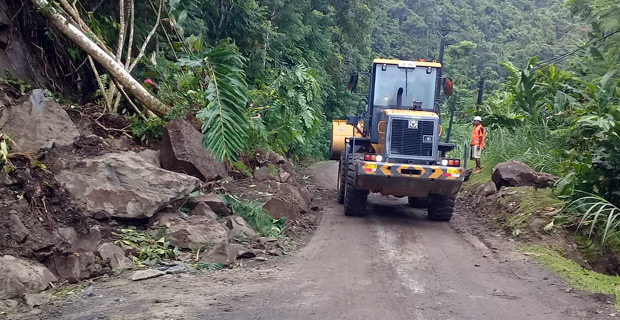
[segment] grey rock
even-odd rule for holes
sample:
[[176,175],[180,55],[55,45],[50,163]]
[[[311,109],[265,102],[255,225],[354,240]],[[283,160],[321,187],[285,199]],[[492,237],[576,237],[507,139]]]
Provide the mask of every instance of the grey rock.
[[4,299],[9,298],[26,293],[37,293],[47,288],[49,284],[58,281],[57,277],[53,274],[44,266],[24,259],[18,258],[9,255],[5,255],[0,258],[0,290],[0,299]]
[[294,166],[291,161],[285,160],[280,166],[284,171],[292,174],[294,170]]
[[261,237],[257,239],[257,242],[263,244],[271,243],[273,242],[277,242],[277,238],[271,237]]
[[86,234],[78,234],[73,227],[58,228],[54,236],[58,248],[59,247],[65,248],[67,252],[90,251],[94,251],[101,242],[102,240],[101,232],[99,226],[92,226]]
[[156,222],[150,228],[157,228],[167,226],[165,232],[167,237],[173,245],[181,249],[200,250],[204,250],[211,247],[211,248],[228,243],[228,237],[226,228],[216,221],[206,215],[193,215],[189,216],[178,213],[170,212],[158,213]]
[[24,297],[25,304],[31,307],[35,307],[42,306],[47,304],[51,301],[52,297],[52,294],[47,292],[42,292],[44,293],[25,294]]
[[201,256],[201,261],[206,262],[213,263],[217,263],[221,264],[228,265],[232,263],[237,259],[238,249],[234,245],[230,245],[227,243],[223,243],[211,249]]
[[95,253],[88,251],[90,252],[62,253],[55,253],[49,258],[45,262],[48,267],[60,278],[66,280],[70,283],[76,283],[83,279],[91,278],[100,274],[103,268],[96,262]]
[[110,146],[114,149],[121,151],[127,151],[131,150],[132,146],[134,145],[134,141],[130,138],[125,136],[121,136],[121,137],[109,140],[107,140]]
[[253,258],[257,256],[257,254],[258,250],[255,250],[247,248],[241,245],[235,244],[231,245],[231,246],[233,250],[236,250],[237,259],[242,259]]
[[545,188],[552,187],[558,179],[558,177],[545,173],[535,171],[525,164],[517,161],[510,161],[506,162],[500,163],[493,168],[492,179],[498,190],[504,187],[533,186],[537,188]]
[[214,157],[202,145],[203,139],[203,135],[189,123],[181,119],[177,119],[169,122],[165,128],[160,151],[160,159],[162,167],[166,169],[187,174],[198,178],[203,181],[213,181],[227,176],[227,172],[223,163],[216,161]]
[[179,274],[183,273],[190,272],[194,271],[194,267],[193,269],[192,267],[182,263],[175,265],[168,268],[164,271],[168,274]]
[[88,287],[84,289],[83,294],[85,296],[91,296],[93,293],[94,287],[91,285],[88,286]]
[[485,197],[496,194],[498,190],[497,189],[496,184],[492,181],[488,181],[488,182],[483,185],[477,188],[476,195],[480,197]]
[[287,201],[277,198],[272,198],[264,204],[263,207],[273,218],[278,219],[285,217],[290,220],[295,221],[299,219],[299,215],[300,211],[299,206],[289,201]]
[[11,234],[11,238],[12,238],[18,243],[22,243],[29,237],[30,233],[17,214],[16,210],[9,210],[9,229]]
[[78,130],[68,115],[66,111],[53,101],[44,97],[43,91],[39,89],[35,89],[27,94],[13,106],[6,106],[0,110],[0,130],[9,134],[12,138],[20,150],[19,151],[36,153],[42,148],[54,145],[64,146],[71,145],[79,135]]
[[157,167],[161,168],[160,153],[161,152],[149,149],[147,149],[138,153],[138,157],[139,156],[148,162]]
[[10,176],[7,172],[1,171],[0,174],[0,185],[6,186],[10,186],[16,183],[16,180],[10,177]]
[[279,173],[280,182],[284,183],[288,181],[291,176],[291,174],[285,171],[283,171]]
[[229,217],[226,222],[226,226],[228,229],[228,236],[229,240],[235,239],[237,237],[243,235],[250,239],[255,239],[259,237],[258,233],[250,227],[243,217],[236,215]]
[[231,213],[230,209],[226,206],[219,196],[211,193],[212,194],[199,195],[195,197],[189,198],[187,204],[193,209],[201,203],[207,204],[218,216],[223,217],[229,216]]
[[163,227],[170,227],[174,223],[178,221],[184,221],[187,217],[187,215],[178,210],[170,208],[167,208],[154,214],[149,220],[149,227],[155,229]]
[[150,269],[148,270],[141,270],[134,272],[134,273],[131,278],[132,281],[139,281],[153,278],[161,276],[166,274],[166,272],[158,270]]
[[5,312],[10,311],[16,308],[19,304],[20,303],[16,300],[12,299],[9,299],[5,300],[0,300],[0,312]]
[[283,254],[282,250],[278,249],[271,249],[273,250],[269,250],[267,253],[272,256],[279,256],[283,255]]
[[192,216],[201,216],[205,217],[208,221],[214,222],[212,221],[217,221],[218,215],[205,203],[201,203],[193,209],[191,213]]
[[266,167],[261,167],[257,169],[254,173],[254,177],[256,181],[263,182],[274,178],[273,177],[271,174],[269,167],[265,166]]
[[[311,201],[310,194],[305,187],[298,187],[294,185],[288,184],[281,184],[281,190],[280,195],[285,197],[293,202],[298,205],[298,210],[302,213],[308,213],[310,210],[310,205]],[[297,219],[297,217],[294,218]]]
[[87,209],[92,212],[107,211],[112,217],[121,218],[134,218],[141,219],[150,217],[173,202],[186,198],[189,194],[200,186],[200,181],[193,177],[168,171],[154,166],[134,153],[110,153],[99,157],[81,160],[71,163],[69,168],[57,174],[56,179],[64,185],[75,196],[86,201]]
[[125,256],[125,251],[121,248],[111,243],[104,243],[98,246],[97,251],[99,255],[105,263],[109,263],[113,270],[122,270],[131,269],[135,266],[132,260]]

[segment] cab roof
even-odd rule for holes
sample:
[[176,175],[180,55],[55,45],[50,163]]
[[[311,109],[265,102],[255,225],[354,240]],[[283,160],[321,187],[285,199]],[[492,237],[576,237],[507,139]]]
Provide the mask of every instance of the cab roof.
[[383,64],[398,65],[404,62],[405,63],[409,64],[413,63],[417,66],[422,67],[427,67],[440,68],[442,67],[440,63],[435,61],[431,62],[425,61],[414,61],[408,60],[390,59],[386,59],[378,58],[373,60],[373,64]]

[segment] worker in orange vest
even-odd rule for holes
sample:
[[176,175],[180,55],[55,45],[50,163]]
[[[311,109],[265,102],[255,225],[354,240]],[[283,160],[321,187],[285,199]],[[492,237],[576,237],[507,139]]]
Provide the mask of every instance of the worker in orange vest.
[[482,151],[485,145],[485,137],[486,135],[484,127],[481,123],[481,117],[477,115],[474,119],[474,126],[472,132],[471,142],[470,147],[471,145],[471,150],[472,158],[474,158],[476,163],[476,168],[473,173],[476,174],[482,172],[480,160]]

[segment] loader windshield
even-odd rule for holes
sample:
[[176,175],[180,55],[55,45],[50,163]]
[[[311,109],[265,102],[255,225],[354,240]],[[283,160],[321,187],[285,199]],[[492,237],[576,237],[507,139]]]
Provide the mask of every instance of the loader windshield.
[[436,76],[437,69],[424,67],[410,68],[400,68],[396,65],[392,65],[376,64],[375,69],[374,96],[373,102],[375,106],[379,106],[384,108],[405,109],[412,109],[415,100],[421,104],[421,110],[432,111],[434,108]]

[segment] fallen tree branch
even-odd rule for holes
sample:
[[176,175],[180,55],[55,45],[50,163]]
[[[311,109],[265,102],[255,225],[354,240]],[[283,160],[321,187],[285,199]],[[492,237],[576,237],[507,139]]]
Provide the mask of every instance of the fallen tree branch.
[[[149,92],[135,79],[131,75],[121,64],[117,63],[115,59],[102,49],[79,28],[72,24],[61,14],[46,0],[30,0],[43,16],[51,22],[66,36],[74,42],[83,50],[107,70],[111,77],[113,77],[123,86],[143,105],[157,115],[163,117],[170,112],[170,108]],[[160,0],[160,10],[164,0]]]

